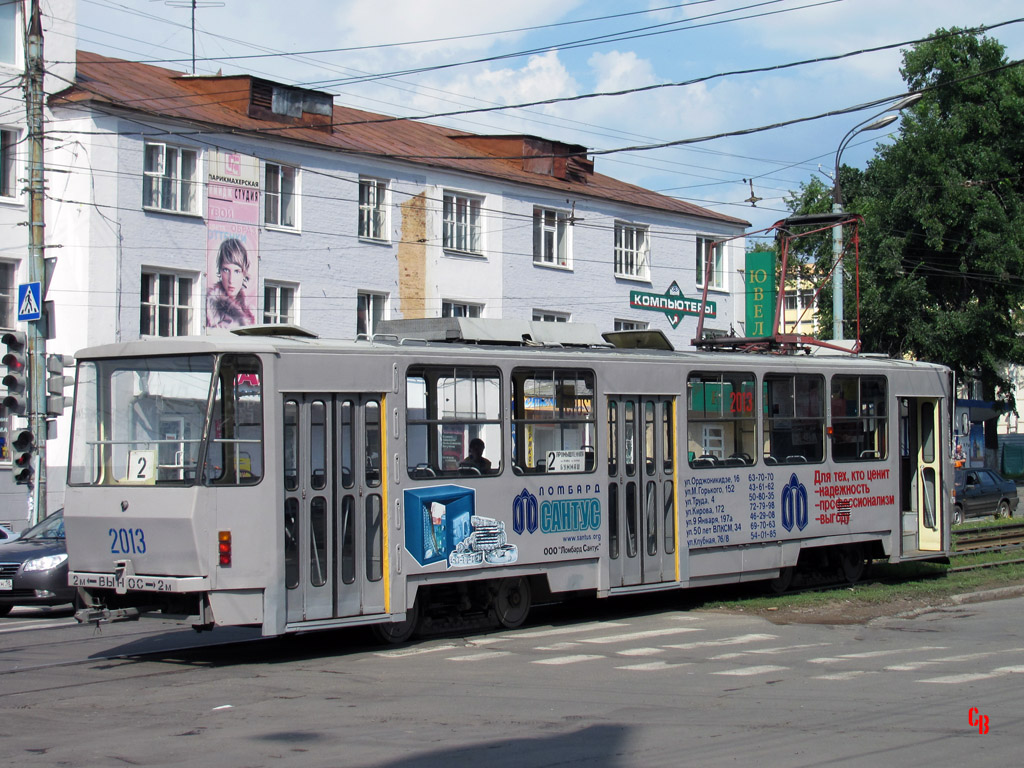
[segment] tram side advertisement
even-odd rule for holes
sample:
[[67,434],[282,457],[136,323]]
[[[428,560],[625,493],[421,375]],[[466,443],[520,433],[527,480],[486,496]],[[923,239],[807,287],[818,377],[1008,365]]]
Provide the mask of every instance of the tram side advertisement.
[[422,567],[442,563],[446,569],[506,565],[523,561],[559,560],[598,557],[602,544],[602,512],[599,483],[573,484],[563,483],[544,483],[533,489],[525,487],[509,501],[506,510],[479,514],[475,489],[456,485],[444,485],[407,489],[404,493],[405,549]]
[[731,466],[728,470],[695,475],[684,480],[684,504],[686,537],[689,548],[728,546],[846,532],[859,532],[873,529],[880,524],[879,516],[892,511],[896,503],[895,481],[888,467],[864,469],[852,467],[846,470],[798,469],[793,468],[736,472]]

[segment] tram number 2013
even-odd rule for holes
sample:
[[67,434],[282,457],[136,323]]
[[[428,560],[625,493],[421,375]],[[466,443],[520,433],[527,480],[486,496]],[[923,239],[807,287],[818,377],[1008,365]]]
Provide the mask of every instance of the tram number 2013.
[[108,532],[110,539],[111,553],[116,555],[141,554],[146,553],[146,541],[143,529],[139,528],[132,529],[120,528],[110,528]]

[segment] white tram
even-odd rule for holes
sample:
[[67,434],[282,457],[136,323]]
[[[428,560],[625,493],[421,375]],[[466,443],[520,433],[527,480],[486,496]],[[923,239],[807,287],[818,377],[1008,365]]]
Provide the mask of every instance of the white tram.
[[228,335],[140,341],[85,349],[79,355],[65,515],[72,585],[81,588],[81,621],[111,620],[160,611],[201,628],[249,624],[267,635],[370,623],[388,640],[408,637],[424,611],[488,612],[506,627],[521,624],[536,597],[586,591],[599,596],[761,580],[784,586],[797,563],[830,562],[855,581],[867,560],[900,561],[947,558],[953,476],[950,452],[951,375],[943,366],[853,354],[765,355],[643,348],[660,334],[607,334],[610,344],[590,326],[452,318],[394,322],[372,340],[326,341],[295,327],[261,326]]

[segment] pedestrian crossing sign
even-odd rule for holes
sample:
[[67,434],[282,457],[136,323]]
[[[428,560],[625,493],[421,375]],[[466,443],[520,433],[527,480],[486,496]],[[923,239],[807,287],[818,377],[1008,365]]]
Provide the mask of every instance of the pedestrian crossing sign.
[[41,282],[32,282],[18,285],[18,321],[36,321],[40,319],[42,314],[41,289]]

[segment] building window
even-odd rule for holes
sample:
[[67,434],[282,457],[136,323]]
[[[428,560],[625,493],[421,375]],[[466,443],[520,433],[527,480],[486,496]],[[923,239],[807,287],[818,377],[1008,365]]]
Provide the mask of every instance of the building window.
[[0,3],[0,63],[8,64],[17,66],[21,63],[19,50],[22,33],[22,26],[20,22],[20,7],[23,3],[12,0]]
[[297,168],[280,165],[267,162],[265,166],[265,225],[289,228],[297,228],[296,206],[297,198]]
[[647,228],[616,222],[614,230],[614,273],[618,276],[647,280],[649,279]]
[[535,208],[533,215],[533,259],[535,264],[564,267],[569,267],[569,214],[563,211],[539,208]]
[[445,192],[443,198],[443,247],[448,250],[477,254],[482,254],[482,246],[481,199],[456,193]]
[[193,277],[157,272],[144,272],[142,276],[141,297],[140,330],[141,335],[162,336],[176,336],[189,335],[193,328],[193,291],[196,281]]
[[9,262],[0,262],[0,328],[11,329],[15,327],[15,320],[16,316],[15,307],[16,302],[15,265]]
[[710,277],[707,288],[720,289],[725,289],[724,243],[713,245],[714,241],[709,237],[697,236],[696,241],[696,283],[699,287],[704,285],[705,276],[710,268]]
[[367,292],[359,292],[357,296],[357,327],[356,332],[357,336],[366,336],[371,337],[375,333],[379,322],[386,319],[387,295]]
[[295,302],[296,288],[293,286],[266,281],[264,291],[264,305],[263,322],[267,324],[290,324],[296,322],[295,309]]
[[198,189],[198,154],[196,150],[181,148],[159,143],[147,143],[145,147],[145,156],[143,202],[144,207],[166,211],[182,213],[199,213]]
[[10,129],[0,129],[0,197],[7,198],[15,198],[19,196],[17,185],[17,158],[18,132]]
[[359,178],[359,208],[358,237],[377,240],[388,240],[387,198],[388,182],[380,179],[366,178]]
[[532,315],[532,321],[549,322],[557,322],[564,323],[569,322],[571,316],[567,313],[555,312],[534,309]]
[[442,301],[442,317],[458,317],[479,318],[482,314],[482,305],[469,303],[454,302],[446,300]]
[[629,320],[615,319],[614,322],[614,331],[628,331],[647,330],[650,324],[646,322]]

